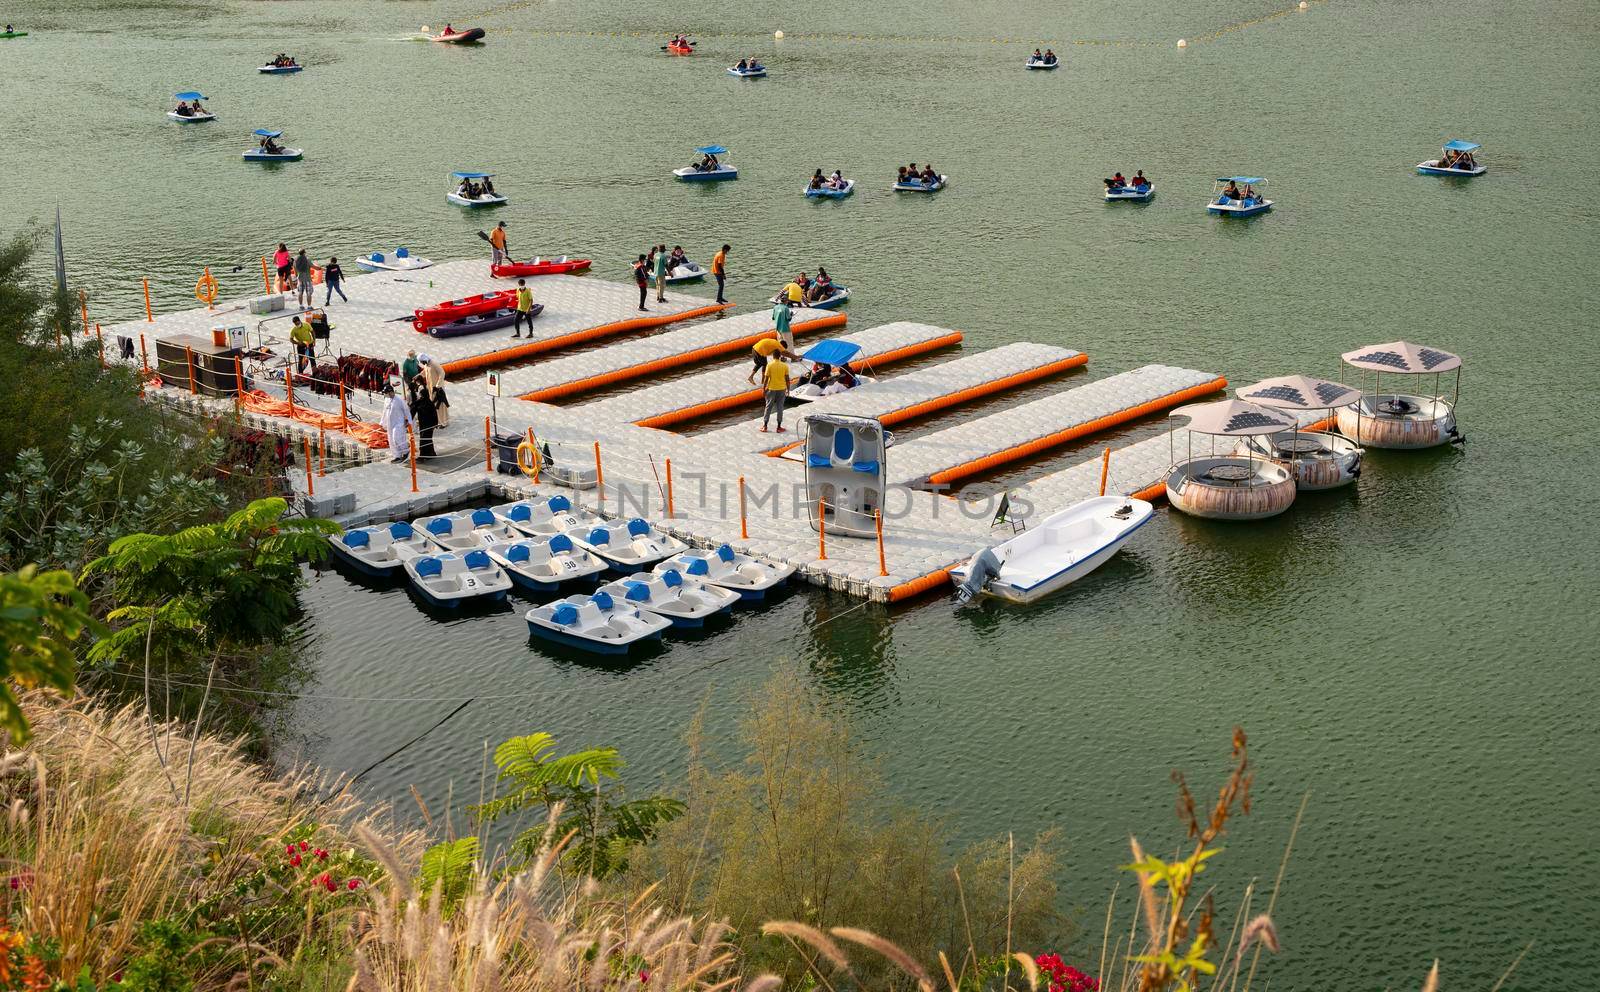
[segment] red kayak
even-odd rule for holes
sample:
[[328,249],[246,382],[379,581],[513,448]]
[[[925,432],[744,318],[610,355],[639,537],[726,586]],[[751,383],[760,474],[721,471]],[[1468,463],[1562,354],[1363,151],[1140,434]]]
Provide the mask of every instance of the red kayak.
[[591,264],[590,259],[571,259],[563,257],[559,259],[537,259],[531,262],[491,265],[491,276],[498,278],[509,278],[555,274],[568,274],[587,270]]
[[669,54],[686,56],[693,54],[694,50],[693,45],[677,45],[669,44],[666,48]]
[[501,308],[514,306],[516,290],[505,290],[481,294],[463,299],[447,301],[430,308],[414,310],[413,326],[419,332],[424,332],[433,327],[456,321],[469,316],[492,312]]

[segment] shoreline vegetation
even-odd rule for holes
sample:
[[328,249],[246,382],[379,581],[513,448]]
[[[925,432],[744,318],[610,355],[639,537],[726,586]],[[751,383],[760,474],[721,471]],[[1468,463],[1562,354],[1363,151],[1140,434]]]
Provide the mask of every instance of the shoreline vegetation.
[[[37,292],[25,278],[31,246],[22,238],[0,249],[0,362],[15,382],[13,430],[0,434],[0,723],[0,992],[254,992],[258,989],[687,992],[844,992],[862,987],[957,992],[1175,992],[1264,989],[1278,941],[1272,913],[1290,851],[1271,888],[1223,896],[1200,881],[1232,821],[1249,811],[1251,772],[1245,736],[1237,730],[1218,798],[1208,807],[1175,775],[1184,838],[1150,855],[1133,839],[1126,871],[1135,899],[1111,897],[1100,926],[1076,926],[1057,911],[1058,836],[1000,836],[954,853],[941,823],[895,800],[873,763],[797,674],[780,670],[747,707],[733,759],[705,741],[698,721],[685,729],[689,771],[643,796],[623,788],[624,757],[603,746],[566,751],[536,728],[497,747],[481,805],[401,818],[313,768],[275,775],[265,764],[272,693],[290,697],[300,675],[295,643],[303,562],[321,556],[332,523],[288,517],[272,453],[227,422],[177,417],[141,400],[137,376],[77,342],[69,294]],[[519,830],[510,845],[489,847],[489,826],[503,820]],[[1438,989],[1438,964],[1420,987]]]

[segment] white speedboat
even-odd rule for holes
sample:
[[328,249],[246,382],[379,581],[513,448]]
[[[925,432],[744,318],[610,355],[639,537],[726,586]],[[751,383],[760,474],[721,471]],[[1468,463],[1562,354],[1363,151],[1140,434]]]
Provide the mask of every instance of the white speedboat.
[[370,272],[382,271],[405,272],[428,268],[434,264],[431,260],[424,257],[412,255],[406,247],[399,247],[389,254],[375,252],[355,258],[355,263],[358,268]]
[[707,618],[731,608],[741,597],[734,591],[685,580],[683,574],[674,569],[666,569],[657,572],[626,577],[601,586],[600,590],[643,611],[667,617],[676,628],[702,628]]
[[1122,496],[1099,496],[1049,516],[1038,525],[998,545],[979,552],[965,565],[950,570],[957,587],[957,598],[964,603],[979,592],[1018,603],[1033,602],[1084,577],[1109,559],[1138,528],[1150,519],[1154,507],[1146,501]]
[[408,558],[402,565],[413,587],[424,600],[433,606],[452,610],[471,600],[503,601],[512,584],[505,570],[491,559],[486,550],[479,548],[461,554],[450,552]]
[[521,532],[532,536],[545,537],[564,533],[575,528],[586,528],[602,522],[601,518],[583,507],[574,508],[566,496],[558,495],[495,505],[491,509],[496,516]]
[[774,565],[734,551],[729,545],[723,544],[713,550],[690,549],[655,566],[655,573],[662,574],[669,570],[679,571],[689,579],[736,592],[742,600],[762,601],[768,592],[783,585],[795,572],[795,566],[788,564]]
[[439,547],[448,551],[462,551],[486,547],[491,543],[515,540],[520,534],[507,523],[499,519],[491,509],[481,507],[474,510],[425,516],[413,521],[413,526],[425,534]]
[[671,621],[664,616],[646,613],[630,605],[620,604],[608,593],[598,592],[588,596],[576,595],[530,609],[526,615],[530,634],[563,645],[597,653],[625,654],[631,645],[647,640],[659,640],[663,632],[671,626]]
[[675,267],[668,271],[666,280],[667,284],[676,284],[702,280],[708,274],[708,270],[699,264],[692,262],[686,262],[683,264]]
[[574,542],[597,555],[616,571],[630,573],[649,568],[664,559],[688,549],[685,543],[666,534],[641,517],[625,521],[612,521],[589,527],[574,528],[566,533]]
[[557,534],[547,538],[524,538],[508,542],[491,543],[486,549],[491,558],[504,567],[515,584],[526,589],[541,592],[551,592],[564,583],[593,576],[605,571],[607,565],[595,555],[578,547],[565,535]]
[[394,576],[407,559],[433,551],[433,545],[425,535],[418,531],[408,522],[400,521],[389,524],[355,528],[330,538],[329,543],[337,558],[364,574],[380,577]]

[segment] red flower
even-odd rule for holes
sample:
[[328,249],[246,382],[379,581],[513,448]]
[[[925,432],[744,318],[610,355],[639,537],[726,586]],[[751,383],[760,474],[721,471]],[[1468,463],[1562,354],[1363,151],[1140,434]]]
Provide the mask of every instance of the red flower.
[[639,977],[641,984],[648,984],[649,978],[649,972],[642,968],[639,972]]
[[360,879],[352,877],[347,881],[346,886],[348,890],[354,891],[360,886]]
[[296,850],[295,845],[291,843],[286,846],[286,855],[291,855],[295,854]]
[[293,866],[297,867],[301,865],[302,859],[299,853],[294,853],[289,860],[289,863]]
[[308,842],[302,839],[298,844],[299,850],[303,852],[307,850],[310,846]]
[[318,848],[313,852],[316,858],[321,861],[326,861],[328,857],[328,850]]

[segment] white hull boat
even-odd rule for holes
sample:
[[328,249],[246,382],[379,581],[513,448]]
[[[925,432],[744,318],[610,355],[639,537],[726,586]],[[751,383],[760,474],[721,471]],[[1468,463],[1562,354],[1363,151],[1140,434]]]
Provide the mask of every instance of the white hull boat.
[[537,537],[549,537],[578,528],[587,528],[602,523],[602,519],[592,512],[581,507],[574,508],[566,496],[559,495],[551,497],[517,501],[494,506],[490,509],[500,519],[524,534]]
[[724,164],[715,169],[709,170],[701,170],[691,166],[673,170],[673,174],[681,180],[695,182],[703,182],[733,180],[738,178],[738,171],[736,167]]
[[1025,67],[1030,70],[1053,70],[1059,67],[1060,63],[1059,60],[1034,59],[1030,57],[1025,63]]
[[461,206],[471,208],[491,207],[503,205],[508,202],[505,196],[497,194],[486,194],[473,198],[464,196],[457,192],[447,193],[447,199],[450,203]]
[[1154,191],[1152,186],[1122,186],[1124,187],[1106,188],[1104,192],[1104,200],[1111,202],[1147,202],[1153,199]]
[[422,555],[405,560],[403,567],[413,587],[426,602],[435,607],[453,609],[471,600],[502,601],[512,586],[511,579],[503,569],[490,558],[486,550],[479,548],[460,554],[449,552],[433,555]]
[[671,558],[654,567],[657,574],[670,570],[681,572],[689,579],[737,593],[742,600],[753,602],[763,600],[769,592],[783,585],[795,572],[795,566],[787,564],[773,565],[734,551],[729,545],[724,544],[713,550],[689,550]]
[[1438,159],[1421,162],[1417,166],[1418,174],[1444,176],[1473,177],[1480,176],[1486,173],[1488,167],[1480,165],[1469,169],[1440,165]]
[[666,283],[671,284],[685,283],[704,279],[709,271],[702,266],[692,261],[672,268],[667,274]]
[[845,179],[842,185],[837,188],[826,184],[820,187],[813,188],[808,185],[804,190],[804,195],[809,198],[818,199],[841,199],[852,194],[855,187],[855,179]]
[[421,517],[413,522],[413,526],[424,534],[440,548],[447,551],[465,551],[487,547],[490,543],[512,541],[521,536],[513,527],[501,520],[489,508],[479,508],[474,510]]
[[731,75],[742,78],[761,78],[767,76],[767,71],[764,66],[757,66],[753,68],[741,69],[737,67],[729,67],[726,71]]
[[216,120],[216,115],[208,112],[188,115],[180,114],[175,111],[168,111],[167,116],[171,119],[183,123],[192,123]]
[[627,577],[601,586],[600,590],[621,601],[647,612],[666,617],[675,628],[701,628],[708,618],[731,608],[740,598],[737,592],[686,580],[676,569],[666,569],[651,573]]
[[384,525],[355,528],[330,538],[330,545],[337,558],[363,574],[379,577],[395,576],[407,559],[432,552],[434,546],[427,537],[407,522],[400,521]]
[[878,381],[873,376],[856,375],[857,385],[846,389],[837,383],[826,387],[818,387],[808,383],[791,390],[787,398],[790,403],[809,403],[830,396],[850,392],[860,387],[874,384]]
[[295,148],[288,148],[276,153],[269,153],[258,148],[246,150],[242,155],[243,160],[249,162],[282,162],[297,161],[303,159],[303,149]]
[[565,583],[598,575],[606,570],[606,564],[594,555],[578,547],[565,535],[557,534],[547,538],[525,538],[513,541],[491,543],[486,549],[490,557],[506,570],[515,584],[531,591],[550,592]]
[[577,544],[594,553],[616,571],[630,573],[650,568],[662,560],[687,550],[687,544],[664,533],[641,517],[625,521],[613,521],[590,527],[575,528],[565,533]]
[[919,181],[914,183],[907,182],[903,183],[897,181],[893,185],[893,190],[900,191],[930,193],[942,190],[949,182],[948,176],[941,174],[935,182],[926,185]]
[[430,267],[434,264],[430,259],[412,255],[404,248],[400,248],[391,254],[376,252],[355,259],[355,263],[358,268],[370,272],[382,271],[403,272],[414,271]]
[[1154,507],[1146,501],[1120,496],[1094,497],[1046,518],[1039,525],[974,556],[968,564],[950,570],[960,600],[964,602],[979,592],[1018,603],[1032,603],[1086,576],[1112,557],[1133,533],[1150,519]]
[[609,593],[597,592],[589,596],[572,596],[529,610],[525,617],[531,634],[562,645],[596,653],[623,654],[633,645],[648,640],[658,640],[671,623],[666,617],[641,611],[629,605],[619,604]]

